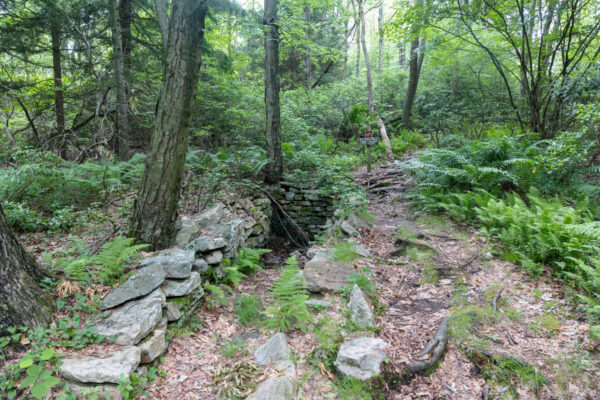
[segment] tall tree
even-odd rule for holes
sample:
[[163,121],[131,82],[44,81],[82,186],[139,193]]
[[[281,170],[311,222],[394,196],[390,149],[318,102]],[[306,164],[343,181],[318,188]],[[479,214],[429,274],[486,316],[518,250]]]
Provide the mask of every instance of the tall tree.
[[367,79],[368,101],[368,110],[376,116],[380,132],[380,135],[386,147],[386,152],[389,159],[393,161],[394,157],[389,138],[383,120],[376,112],[374,104],[374,98],[373,89],[371,68],[365,36],[366,36],[364,27],[366,26],[365,21],[364,2],[367,0],[357,0],[358,2],[360,22],[363,27],[361,34],[360,40],[362,44],[365,65],[366,69]]
[[166,6],[159,13],[159,19],[168,20],[168,29],[162,29],[165,52],[165,65],[150,148],[140,188],[134,205],[130,230],[130,235],[145,243],[149,243],[155,249],[167,247],[173,243],[176,231],[177,212],[188,144],[189,130],[193,104],[196,94],[201,62],[201,51],[204,35],[205,18],[208,10],[207,0],[173,0],[169,18],[166,14]]
[[265,39],[264,43],[265,53],[265,92],[266,126],[267,156],[269,163],[266,168],[265,181],[269,183],[276,183],[282,180],[283,172],[283,157],[281,145],[280,97],[279,54],[279,32],[277,22],[277,8],[278,0],[265,0],[264,9],[263,25],[265,26]]
[[402,120],[406,128],[411,126],[410,118],[411,120],[412,109],[418,86],[420,75],[420,73],[424,57],[424,53],[420,47],[423,40],[418,36],[413,39],[411,43],[409,63],[409,79],[404,101]]
[[[309,94],[312,92],[312,57],[310,43],[307,43],[306,48],[305,62],[306,82],[307,90]],[[311,33],[312,30],[310,18],[310,3],[305,6],[304,13],[305,13],[306,31],[306,35],[307,41],[310,41]]]
[[49,11],[51,44],[53,67],[54,95],[55,99],[56,133],[61,156],[67,158],[67,149],[65,143],[65,118],[62,73],[61,50],[61,22],[59,18],[60,15],[56,4],[49,4]]
[[123,45],[121,31],[121,24],[119,11],[121,8],[119,5],[119,0],[110,0],[110,6],[112,29],[113,57],[113,67],[115,79],[116,104],[117,118],[117,132],[116,137],[118,153],[120,159],[125,161],[129,159],[129,136],[128,113],[128,107],[126,89],[126,84],[124,74],[124,64]]
[[[352,0],[352,6],[354,13],[355,17],[356,35],[356,66],[355,77],[359,77],[360,73],[361,45],[361,31],[363,28],[361,23],[360,12],[356,10],[355,4],[355,0]],[[359,1],[361,0],[356,0]]]
[[0,204],[0,282],[3,282],[0,286],[0,335],[5,335],[7,326],[21,326],[36,327],[48,325],[51,320],[52,314],[51,308],[53,303],[52,297],[41,289],[39,282],[44,278],[44,274],[33,258],[25,251],[16,238],[7,222]]
[[384,41],[384,33],[383,29],[384,15],[384,0],[381,0],[379,5],[378,24],[378,47],[379,55],[378,72],[381,73],[383,68]]

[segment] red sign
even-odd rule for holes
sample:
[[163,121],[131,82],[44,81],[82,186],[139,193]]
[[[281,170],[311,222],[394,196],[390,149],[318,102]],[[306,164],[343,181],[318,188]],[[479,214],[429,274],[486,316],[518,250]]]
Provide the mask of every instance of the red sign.
[[372,130],[366,130],[365,133],[365,138],[371,138],[373,137],[373,133]]

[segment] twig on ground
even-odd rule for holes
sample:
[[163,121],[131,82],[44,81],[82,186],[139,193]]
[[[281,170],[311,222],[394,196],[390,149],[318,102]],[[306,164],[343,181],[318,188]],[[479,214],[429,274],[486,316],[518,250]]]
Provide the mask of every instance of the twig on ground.
[[492,307],[494,312],[497,313],[498,311],[497,302],[500,297],[503,290],[502,288],[494,297],[492,301]]

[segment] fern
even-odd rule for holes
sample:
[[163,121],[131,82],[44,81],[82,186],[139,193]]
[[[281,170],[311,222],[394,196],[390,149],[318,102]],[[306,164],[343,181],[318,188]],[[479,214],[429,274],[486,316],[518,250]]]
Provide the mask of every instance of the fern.
[[286,264],[280,276],[271,289],[271,304],[264,312],[267,317],[264,325],[269,329],[280,331],[286,331],[291,328],[297,328],[304,331],[307,324],[312,322],[312,317],[307,308],[305,302],[309,297],[295,257],[290,257],[286,262]]
[[117,279],[123,275],[124,267],[128,264],[130,260],[138,256],[140,251],[149,246],[145,244],[133,245],[134,238],[118,237],[103,245],[100,251],[97,255],[83,255],[75,259],[67,257],[59,258],[55,263],[56,267],[60,269],[66,275],[68,279],[79,281],[86,284],[96,282],[108,285],[114,284]]
[[242,248],[239,253],[238,258],[230,265],[225,267],[226,274],[222,282],[236,286],[249,274],[255,273],[257,270],[261,270],[263,268],[259,263],[261,256],[271,251],[267,249],[258,249]]

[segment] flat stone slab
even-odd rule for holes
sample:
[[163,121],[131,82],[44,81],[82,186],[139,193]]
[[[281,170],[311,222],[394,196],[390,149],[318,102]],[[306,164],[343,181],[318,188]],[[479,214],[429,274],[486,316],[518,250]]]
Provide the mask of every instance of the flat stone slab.
[[130,301],[114,311],[109,317],[99,322],[95,329],[96,333],[110,339],[113,338],[116,344],[125,345],[132,345],[136,344],[150,333],[162,320],[162,309],[166,302],[165,296],[161,289],[157,289],[141,300]]
[[107,294],[102,301],[100,309],[104,310],[113,308],[130,300],[146,295],[158,287],[165,280],[165,273],[163,267],[157,264],[152,264],[138,270],[124,283]]
[[349,236],[353,236],[358,237],[360,236],[360,232],[356,229],[347,221],[343,221],[340,227],[343,232]]
[[128,377],[136,369],[139,364],[141,359],[140,350],[134,346],[129,346],[117,351],[113,352],[109,357],[103,358],[88,356],[77,358],[70,358],[62,359],[62,364],[59,369],[62,376],[68,379],[84,383],[113,383],[118,384],[121,379],[121,375]]
[[340,373],[361,380],[367,380],[381,373],[381,363],[388,357],[385,351],[390,345],[380,338],[364,337],[360,337],[344,342],[340,347],[336,360],[334,364]]
[[328,257],[320,256],[324,253],[318,253],[314,258],[306,263],[304,269],[304,273],[307,289],[314,292],[337,292],[343,287],[348,285],[347,278],[353,273],[357,272],[357,269],[352,265],[342,262],[329,260]]
[[166,278],[170,278],[181,279],[190,277],[192,265],[195,260],[195,256],[193,251],[188,251],[176,248],[161,251],[157,256],[147,258],[141,261],[140,265],[145,266],[157,264],[161,266],[164,270]]
[[373,327],[375,326],[375,319],[370,305],[366,297],[360,288],[355,284],[351,293],[348,305],[351,320],[359,327],[363,329]]
[[183,280],[179,280],[167,279],[161,287],[165,294],[167,298],[172,297],[176,297],[185,296],[191,293],[196,289],[201,286],[202,280],[200,274],[197,272],[192,271],[190,277]]
[[248,396],[246,400],[285,400],[294,398],[294,384],[296,373],[295,365],[289,360],[283,360],[278,362],[275,369],[283,375],[268,378],[268,379],[258,384],[256,391]]
[[218,264],[223,260],[223,253],[220,251],[216,250],[205,256],[204,259],[205,260],[207,264],[211,265]]
[[147,364],[153,361],[162,354],[167,349],[166,334],[166,330],[158,329],[154,330],[151,336],[137,346],[140,350],[141,356],[141,363]]
[[223,248],[227,245],[227,241],[222,237],[218,237],[200,236],[192,241],[186,245],[184,249],[191,251],[195,253],[204,253]]
[[290,353],[285,334],[281,333],[278,333],[272,337],[264,344],[257,349],[254,354],[254,360],[258,365],[263,366],[267,365],[269,363],[278,361],[287,358]]
[[306,306],[310,308],[321,308],[325,309],[330,307],[331,303],[327,301],[318,299],[309,299],[305,301]]
[[204,295],[204,289],[200,286],[188,295],[185,296],[169,298],[166,305],[167,313],[167,317],[170,322],[176,321],[180,319],[183,315],[189,312],[193,308],[200,304],[201,300]]
[[189,217],[183,216],[180,221],[181,225],[177,232],[175,240],[175,244],[180,247],[184,247],[186,245],[196,237],[201,231],[200,227]]

